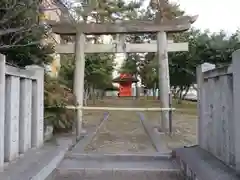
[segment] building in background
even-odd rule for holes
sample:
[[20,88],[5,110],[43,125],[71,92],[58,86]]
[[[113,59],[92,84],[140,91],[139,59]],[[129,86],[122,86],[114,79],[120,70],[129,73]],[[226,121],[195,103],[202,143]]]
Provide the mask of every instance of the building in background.
[[113,79],[113,83],[114,82],[119,84],[119,88],[118,95],[120,97],[125,97],[134,96],[133,92],[132,91],[132,85],[133,83],[137,83],[139,81],[130,74],[122,73],[121,75],[116,78]]
[[[40,8],[41,14],[39,18],[40,23],[47,26],[46,21],[46,20],[50,20],[59,21],[67,17],[68,15],[68,9],[61,0],[43,0]],[[46,67],[48,71],[52,77],[57,77],[58,75],[59,70],[61,66],[61,59],[60,54],[54,53],[50,55],[53,57],[53,60],[51,64]],[[47,36],[43,37],[42,42],[44,44],[48,44],[50,43],[54,45],[62,43],[62,40],[60,35],[53,33],[50,31],[45,35]]]

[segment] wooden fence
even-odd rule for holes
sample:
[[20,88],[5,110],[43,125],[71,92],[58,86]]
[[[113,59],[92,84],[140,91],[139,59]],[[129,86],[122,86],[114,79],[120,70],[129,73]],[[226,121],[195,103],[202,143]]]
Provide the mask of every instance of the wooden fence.
[[5,162],[9,162],[16,158],[21,154],[23,154],[29,149],[35,147],[40,147],[43,143],[44,129],[43,123],[44,113],[43,109],[44,93],[44,69],[38,66],[29,66],[24,69],[20,69],[15,67],[9,66],[5,64],[5,56],[0,53],[0,169],[2,168]]
[[204,72],[203,66],[198,67],[197,71],[198,91],[198,108],[199,112],[198,131],[198,143],[200,147],[208,151],[227,164],[233,168],[238,172],[240,172],[240,50],[238,50],[233,53],[232,60],[232,64],[226,67],[219,68],[215,68]]

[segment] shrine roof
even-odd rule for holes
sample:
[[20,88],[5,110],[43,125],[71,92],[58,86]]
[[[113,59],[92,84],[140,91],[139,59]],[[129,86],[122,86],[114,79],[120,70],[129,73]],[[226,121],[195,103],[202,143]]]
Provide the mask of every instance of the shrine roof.
[[115,78],[111,81],[115,83],[126,82],[131,82],[135,83],[138,82],[138,79],[134,77],[121,77],[119,76]]

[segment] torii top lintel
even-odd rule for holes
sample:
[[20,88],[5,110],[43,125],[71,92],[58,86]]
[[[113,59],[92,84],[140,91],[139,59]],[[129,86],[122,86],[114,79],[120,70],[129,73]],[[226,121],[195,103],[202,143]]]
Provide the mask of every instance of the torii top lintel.
[[65,22],[47,21],[48,24],[52,27],[52,31],[57,34],[68,35],[76,35],[77,32],[81,32],[85,34],[93,35],[110,34],[126,34],[149,33],[153,33],[163,31],[170,33],[182,32],[188,30],[191,26],[192,23],[196,21],[197,17],[198,16],[181,16],[183,17],[176,18],[172,20],[166,20],[160,23],[157,23],[153,21],[122,21],[118,23],[110,23],[108,22],[99,24],[97,23],[79,23]]

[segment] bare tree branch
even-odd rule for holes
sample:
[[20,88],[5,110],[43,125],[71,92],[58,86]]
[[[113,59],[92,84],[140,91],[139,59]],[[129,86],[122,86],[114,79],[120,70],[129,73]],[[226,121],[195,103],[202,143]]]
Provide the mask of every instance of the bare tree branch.
[[18,28],[12,28],[1,30],[0,31],[0,36],[2,36],[12,33],[16,33],[21,31],[24,30],[24,27],[20,27]]
[[13,45],[15,44],[4,45],[0,45],[0,49],[6,49],[20,47],[24,47],[28,46],[37,45],[39,44],[40,46],[40,41],[35,41],[37,42],[32,42],[25,44],[17,44]]

